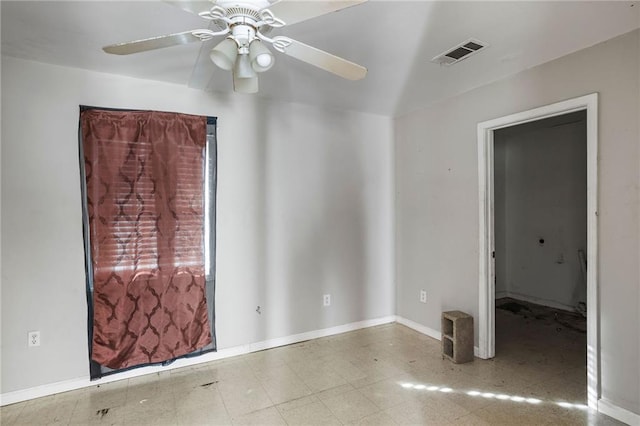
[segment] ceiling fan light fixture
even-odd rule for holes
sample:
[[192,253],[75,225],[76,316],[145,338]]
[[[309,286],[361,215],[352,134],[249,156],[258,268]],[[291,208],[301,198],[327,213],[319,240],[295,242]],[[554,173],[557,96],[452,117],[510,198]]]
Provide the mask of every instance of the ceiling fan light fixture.
[[274,57],[272,53],[263,43],[258,40],[254,40],[249,47],[249,57],[252,68],[257,72],[264,72],[270,69],[274,64]]
[[211,49],[210,56],[212,62],[222,69],[228,71],[232,69],[237,61],[238,51],[238,47],[235,41],[231,38],[227,38]]
[[256,77],[256,73],[252,67],[248,54],[241,54],[237,56],[234,69],[234,77],[241,79],[248,79]]
[[[366,77],[367,69],[362,66],[321,50],[284,36],[267,37],[269,31],[347,8],[368,0],[330,0],[319,2],[311,2],[303,7],[295,1],[287,0],[247,0],[165,1],[195,15],[211,21],[210,29],[196,29],[105,46],[103,50],[109,54],[126,55],[196,42],[207,42],[218,36],[226,36],[209,53],[211,61],[220,68],[232,72],[235,91],[245,93],[255,93],[258,89],[258,73],[264,72],[273,67],[275,60],[273,53],[267,48],[268,44],[281,53],[349,80],[358,80]],[[191,80],[199,82],[189,87],[204,86],[206,76],[201,69],[194,70]],[[477,44],[467,43],[464,47],[474,50]],[[198,57],[197,67],[204,68],[205,64],[200,63],[201,57]],[[212,8],[210,3],[216,3]]]
[[257,93],[259,89],[259,84],[257,75],[251,78],[239,78],[234,74],[233,79],[234,91],[238,93],[250,94]]

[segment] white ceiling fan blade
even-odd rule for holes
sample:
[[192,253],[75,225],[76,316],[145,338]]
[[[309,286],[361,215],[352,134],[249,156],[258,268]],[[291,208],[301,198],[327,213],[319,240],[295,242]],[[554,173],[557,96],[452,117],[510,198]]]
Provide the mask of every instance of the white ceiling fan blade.
[[208,1],[204,0],[199,1],[197,0],[182,0],[184,1],[176,0],[164,0],[164,2],[188,12],[198,15],[202,12],[210,10],[216,2],[215,0]]
[[329,13],[334,12],[353,6],[366,2],[367,0],[299,0],[279,0],[266,8],[277,18],[284,21],[285,25],[289,25],[304,21],[309,19]]
[[286,38],[291,42],[287,47],[284,47],[281,51],[287,55],[320,68],[349,80],[359,80],[364,78],[367,73],[367,68],[324,51],[294,40]]
[[188,83],[188,87],[200,90],[207,90],[210,83],[219,69],[215,66],[210,57],[210,51],[218,40],[212,40],[203,42],[199,51],[199,53],[195,63]]
[[192,31],[188,31],[184,32],[167,35],[134,41],[116,44],[103,47],[103,49],[106,53],[120,55],[125,55],[163,48],[190,43],[192,42],[201,41],[201,38],[194,36]]
[[246,78],[237,78],[234,73],[233,79],[234,89],[235,92],[249,94],[257,93],[259,89],[258,77]]

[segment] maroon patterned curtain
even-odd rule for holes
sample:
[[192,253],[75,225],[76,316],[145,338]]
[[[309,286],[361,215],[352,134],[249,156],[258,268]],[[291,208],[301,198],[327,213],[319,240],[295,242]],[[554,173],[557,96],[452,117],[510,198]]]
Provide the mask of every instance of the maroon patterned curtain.
[[92,359],[99,364],[115,369],[169,360],[199,349],[212,342],[206,304],[203,238],[204,212],[204,151],[206,140],[206,117],[171,113],[143,111],[111,111],[91,109],[81,112],[81,132],[85,166],[87,206],[93,277],[93,322]]

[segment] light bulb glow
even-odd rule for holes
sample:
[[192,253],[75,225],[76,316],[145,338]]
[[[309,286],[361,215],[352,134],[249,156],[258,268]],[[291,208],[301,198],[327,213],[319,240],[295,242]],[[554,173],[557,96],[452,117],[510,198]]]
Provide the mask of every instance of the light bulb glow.
[[272,61],[272,57],[270,54],[266,54],[262,53],[264,54],[259,54],[256,58],[256,63],[262,67],[268,67],[271,65]]
[[271,52],[263,43],[258,40],[254,40],[249,46],[249,57],[251,65],[256,72],[265,72],[273,66],[274,62],[274,58]]

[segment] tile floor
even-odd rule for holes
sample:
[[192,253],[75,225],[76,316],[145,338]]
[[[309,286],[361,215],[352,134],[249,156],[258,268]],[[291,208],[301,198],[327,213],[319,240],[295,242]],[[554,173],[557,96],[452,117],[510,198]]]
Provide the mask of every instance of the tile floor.
[[1,425],[211,425],[226,424],[249,425],[446,425],[544,425],[620,424],[612,419],[586,410],[585,351],[585,335],[578,331],[566,329],[551,321],[538,320],[497,309],[497,357],[492,360],[477,360],[459,366],[441,358],[439,342],[398,324],[385,325],[269,350],[189,368],[141,377],[2,407]]

